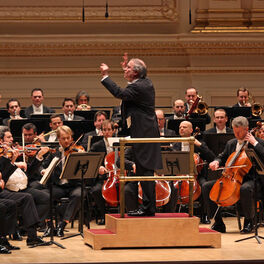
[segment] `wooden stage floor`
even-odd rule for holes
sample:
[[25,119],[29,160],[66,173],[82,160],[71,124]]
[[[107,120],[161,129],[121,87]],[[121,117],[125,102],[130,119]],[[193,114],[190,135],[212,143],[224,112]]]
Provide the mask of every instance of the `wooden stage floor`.
[[[28,248],[25,241],[11,241],[12,244],[21,247],[22,250],[14,251],[9,255],[0,255],[1,263],[255,263],[264,263],[264,240],[262,240],[263,244],[258,244],[256,238],[237,243],[233,241],[250,235],[241,235],[238,231],[236,218],[228,217],[224,219],[227,229],[227,233],[222,235],[222,248],[150,248],[144,249],[140,248],[134,249],[112,249],[94,250],[84,244],[81,236],[79,236],[65,240],[61,240],[56,237],[55,240],[67,248],[61,249],[55,245],[32,248]],[[75,227],[74,229],[68,228],[66,235],[76,233],[78,229]],[[259,235],[264,236],[264,227],[259,227]],[[90,228],[103,228],[92,222]],[[208,225],[200,225],[203,226],[210,226]],[[75,226],[78,225],[76,221]]]

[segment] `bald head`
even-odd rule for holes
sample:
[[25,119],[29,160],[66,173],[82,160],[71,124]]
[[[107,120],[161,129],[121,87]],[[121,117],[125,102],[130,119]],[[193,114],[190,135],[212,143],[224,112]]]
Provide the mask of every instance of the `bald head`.
[[192,123],[188,121],[184,121],[180,123],[179,129],[179,133],[181,137],[187,137],[191,136],[192,132],[193,132]]

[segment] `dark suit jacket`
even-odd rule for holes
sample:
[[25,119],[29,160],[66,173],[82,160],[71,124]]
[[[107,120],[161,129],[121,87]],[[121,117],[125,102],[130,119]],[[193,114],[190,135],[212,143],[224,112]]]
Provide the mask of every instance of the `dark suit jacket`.
[[[139,79],[135,82],[129,85],[124,89],[122,89],[115,84],[108,76],[101,82],[108,90],[112,94],[117,98],[122,99],[122,116],[123,120],[129,117],[131,118],[130,134],[132,138],[142,138],[146,137],[148,138],[159,137],[159,130],[155,110],[155,91],[151,81],[147,78],[143,79]],[[133,148],[134,150],[136,165],[137,163],[146,169],[151,170],[162,168],[162,163],[160,149],[160,144],[145,143],[141,144],[134,144]]]
[[164,128],[164,137],[174,137],[175,136],[176,138],[176,134],[174,130]]
[[[227,160],[232,153],[236,150],[237,140],[236,138],[235,138],[228,141],[223,152],[219,154],[215,160],[219,161],[219,166],[224,166]],[[249,144],[248,143],[248,148],[253,148],[261,160],[264,161],[264,141],[258,138],[255,139],[259,142],[255,147],[253,145]],[[244,176],[243,181],[248,181],[246,180],[252,179],[252,174],[254,173],[252,169],[252,167],[248,174]]]
[[[77,115],[74,115],[73,121],[74,120],[78,121],[85,120],[85,118]],[[62,121],[65,121],[66,120],[64,116],[64,114],[59,115],[61,116]]]
[[[202,133],[204,134],[216,134],[217,133],[216,128],[217,127],[213,127],[213,128],[207,130]],[[227,127],[226,128],[226,133],[233,133],[233,130],[231,128]]]
[[[32,105],[28,107],[25,109],[25,116],[28,118],[30,118],[30,116],[33,112],[33,107]],[[47,107],[48,106],[43,105],[43,113],[54,113],[56,112],[52,109]]]

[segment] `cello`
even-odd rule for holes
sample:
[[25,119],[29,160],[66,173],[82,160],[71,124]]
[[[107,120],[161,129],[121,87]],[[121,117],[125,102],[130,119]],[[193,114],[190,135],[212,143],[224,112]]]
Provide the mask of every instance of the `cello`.
[[[213,201],[219,206],[230,206],[236,203],[240,198],[240,188],[242,184],[244,176],[248,173],[252,166],[251,162],[247,156],[244,147],[247,142],[245,141],[236,152],[235,150],[228,158],[225,164],[224,171],[223,169],[222,175],[216,182],[211,189],[209,197]],[[257,122],[257,127],[251,130],[250,133],[255,132],[260,126],[261,122]]]

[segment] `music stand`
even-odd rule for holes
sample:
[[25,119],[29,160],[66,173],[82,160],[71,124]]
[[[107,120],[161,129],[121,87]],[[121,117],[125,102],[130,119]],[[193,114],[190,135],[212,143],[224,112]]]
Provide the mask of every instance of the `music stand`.
[[264,175],[264,164],[259,158],[254,149],[246,149],[245,151],[252,164],[252,166],[254,173],[254,194],[255,212],[255,217],[254,221],[255,229],[255,234],[252,236],[245,238],[237,240],[234,242],[238,242],[246,240],[253,238],[255,238],[259,244],[261,244],[261,240],[259,239],[264,239],[264,237],[258,235],[258,231],[257,214],[257,174],[262,175]]
[[89,178],[94,178],[98,175],[98,170],[102,162],[105,153],[99,152],[89,152],[91,153],[83,152],[78,152],[68,155],[64,165],[63,170],[60,176],[60,179],[81,179],[81,203],[79,229],[79,233],[68,236],[62,238],[62,240],[80,235],[83,237],[83,226],[84,208],[83,204],[84,192],[84,179]]

